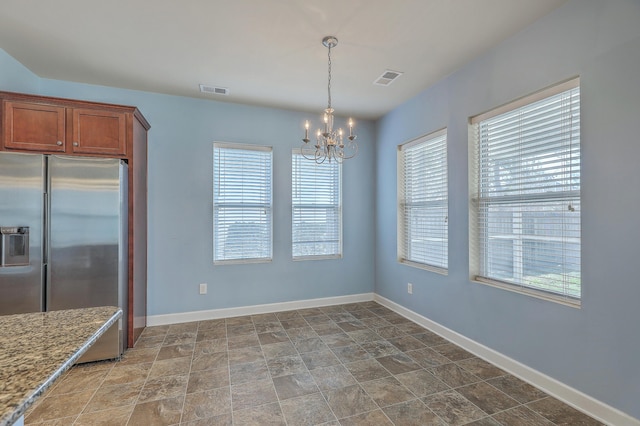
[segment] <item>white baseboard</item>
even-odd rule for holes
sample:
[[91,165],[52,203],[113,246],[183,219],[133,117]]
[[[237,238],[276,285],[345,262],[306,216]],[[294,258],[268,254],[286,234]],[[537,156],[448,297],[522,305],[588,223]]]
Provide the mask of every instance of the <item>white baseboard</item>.
[[542,390],[561,401],[594,418],[606,424],[618,426],[640,426],[640,420],[589,396],[563,383],[489,348],[396,303],[375,293],[374,300],[384,306],[456,344],[477,356],[491,363]]
[[170,314],[152,315],[147,317],[147,326],[154,326],[163,325],[232,317],[285,311],[335,305],[370,301],[374,300],[374,293],[363,293],[361,294],[351,295],[283,302],[240,307],[197,311]]

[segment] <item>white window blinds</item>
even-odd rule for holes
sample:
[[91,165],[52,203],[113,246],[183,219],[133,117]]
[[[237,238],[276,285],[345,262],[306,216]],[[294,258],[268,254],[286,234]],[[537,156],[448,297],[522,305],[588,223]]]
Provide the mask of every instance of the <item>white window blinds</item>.
[[341,257],[342,253],[341,165],[335,161],[319,164],[304,158],[297,149],[292,154],[292,251],[294,259],[315,258],[332,258]]
[[398,153],[398,252],[399,261],[445,273],[448,266],[448,196],[447,173],[447,138],[446,129],[399,146]]
[[580,181],[580,81],[576,79],[521,100],[515,105],[503,107],[494,114],[490,113],[471,120],[476,152],[475,193],[473,209],[477,231],[471,245],[475,250],[472,255],[477,280],[497,284],[507,284],[538,296],[578,305],[581,294]]
[[272,259],[272,151],[270,147],[219,143],[214,143],[213,166],[213,215],[214,263],[268,261]]

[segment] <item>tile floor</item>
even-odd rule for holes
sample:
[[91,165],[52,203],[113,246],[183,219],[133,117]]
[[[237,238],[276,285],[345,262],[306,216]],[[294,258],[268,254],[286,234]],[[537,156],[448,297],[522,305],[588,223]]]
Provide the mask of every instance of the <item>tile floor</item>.
[[44,426],[65,425],[208,425],[344,425],[595,425],[599,423],[553,398],[375,302],[360,303],[146,328],[134,349],[127,351],[121,361],[88,364],[72,368],[28,413],[25,423]]

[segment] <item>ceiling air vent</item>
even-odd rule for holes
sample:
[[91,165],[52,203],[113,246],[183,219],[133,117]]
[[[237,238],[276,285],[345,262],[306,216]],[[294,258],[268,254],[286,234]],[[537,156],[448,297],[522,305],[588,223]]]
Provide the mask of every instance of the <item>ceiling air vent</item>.
[[201,93],[220,95],[228,95],[230,91],[226,88],[221,87],[211,86],[201,84],[199,85]]
[[375,80],[373,84],[376,85],[388,86],[389,85],[396,79],[404,73],[390,70],[385,70],[381,76]]

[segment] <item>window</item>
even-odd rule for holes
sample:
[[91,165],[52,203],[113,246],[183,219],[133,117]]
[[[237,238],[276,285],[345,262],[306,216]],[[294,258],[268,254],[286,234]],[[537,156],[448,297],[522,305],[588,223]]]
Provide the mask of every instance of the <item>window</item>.
[[443,273],[447,273],[448,263],[448,196],[447,173],[447,130],[442,130],[398,146],[398,257],[401,262]]
[[471,232],[471,270],[477,281],[483,282],[578,306],[581,295],[580,232],[580,100],[579,79],[574,79],[472,119],[472,170],[469,176],[476,181],[470,185],[473,191],[470,223],[478,228]]
[[342,256],[341,189],[341,173],[342,165],[335,161],[318,164],[305,158],[297,149],[292,154],[292,251],[294,259],[321,258],[338,258]]
[[271,147],[221,143],[215,142],[214,146],[213,161],[213,215],[214,263],[228,263],[270,261],[272,257],[272,151]]

